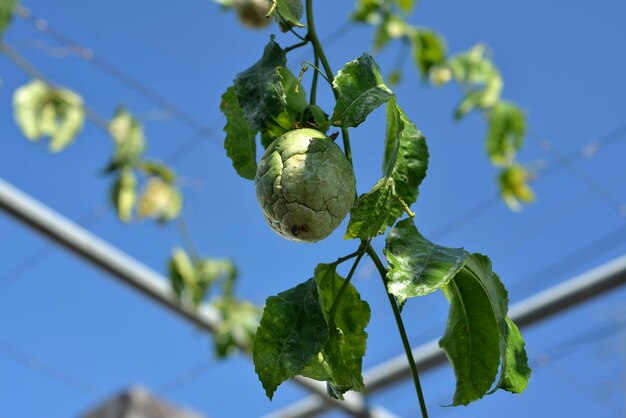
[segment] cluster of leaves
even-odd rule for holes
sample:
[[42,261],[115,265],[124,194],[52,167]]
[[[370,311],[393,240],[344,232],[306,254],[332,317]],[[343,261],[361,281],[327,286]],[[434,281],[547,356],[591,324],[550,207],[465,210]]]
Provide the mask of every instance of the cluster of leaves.
[[[114,153],[104,172],[115,177],[110,194],[113,205],[116,209],[120,220],[127,222],[131,220],[135,209],[140,218],[153,218],[161,222],[166,222],[175,218],[179,215],[182,208],[182,196],[175,185],[176,176],[173,170],[165,164],[158,161],[144,159],[143,154],[145,150],[145,139],[141,123],[124,108],[119,108],[110,122],[108,129],[115,145]],[[137,174],[141,174],[145,179],[143,189],[138,199]]]
[[462,249],[447,248],[432,243],[422,236],[409,218],[397,223],[387,236],[384,252],[388,262],[387,289],[402,304],[409,298],[425,295],[441,289],[451,304],[446,331],[440,342],[440,346],[446,353],[453,367],[457,382],[457,387],[453,401],[454,405],[467,404],[482,397],[492,388],[500,367],[500,377],[493,390],[501,389],[520,394],[526,387],[530,374],[522,337],[516,325],[507,317],[508,303],[507,291],[497,275],[493,272],[489,258],[477,253],[472,254]]
[[[120,220],[129,222],[136,207],[139,218],[154,218],[164,223],[177,217],[182,207],[182,197],[175,185],[176,177],[172,169],[160,162],[143,159],[145,140],[141,124],[124,109],[120,108],[110,122],[108,130],[116,147],[112,157],[104,172],[116,176],[111,188],[111,199]],[[27,139],[34,141],[48,135],[51,139],[49,149],[55,153],[61,151],[71,144],[82,128],[85,120],[85,109],[82,98],[74,92],[66,88],[54,87],[41,80],[33,80],[15,91],[13,100],[14,116],[17,124]],[[145,185],[139,198],[137,198],[137,173],[142,173],[145,178]]]
[[59,152],[69,145],[76,135],[83,128],[85,114],[81,97],[69,89],[52,87],[40,80],[33,80],[15,91],[13,102],[15,120],[28,140],[36,141],[47,135],[51,138],[50,147],[50,152]]
[[[168,266],[170,280],[172,288],[180,303],[195,309],[206,299],[211,297],[210,303],[221,314],[221,320],[218,327],[214,332],[215,352],[218,357],[225,357],[241,349],[249,351],[259,323],[261,310],[255,304],[236,298],[234,294],[234,287],[237,276],[237,270],[233,262],[228,259],[221,259],[190,257],[183,249],[175,248],[172,253]],[[216,287],[220,286],[220,291],[215,293]]]
[[[399,40],[411,46],[414,62],[424,81],[429,80],[434,86],[440,86],[454,80],[459,84],[464,92],[464,97],[455,110],[454,115],[457,120],[463,118],[475,110],[484,117],[487,125],[486,148],[487,154],[493,164],[500,168],[499,181],[500,193],[509,207],[516,210],[520,208],[522,203],[534,201],[534,196],[528,184],[530,176],[526,169],[515,161],[516,155],[522,146],[526,128],[526,119],[524,113],[516,104],[500,99],[504,83],[499,71],[488,55],[486,46],[480,43],[467,51],[449,56],[444,38],[433,30],[412,25],[407,22],[406,17],[413,9],[415,0],[358,0],[351,20],[375,26],[374,50],[378,51],[385,47],[391,40]],[[401,71],[398,67],[389,76],[390,82],[397,82],[401,77]],[[515,182],[508,181],[515,176]]]
[[[359,196],[351,212],[345,237],[361,239],[357,262],[371,240],[396,224],[387,237],[385,252],[390,268],[384,279],[389,292],[401,306],[408,298],[424,295],[441,288],[451,304],[447,331],[441,342],[457,375],[457,388],[453,404],[466,404],[482,397],[490,390],[501,369],[500,378],[495,387],[518,393],[524,389],[530,373],[522,339],[515,325],[506,317],[508,302],[507,292],[490,265],[489,258],[459,249],[444,248],[429,242],[417,232],[410,207],[417,199],[419,186],[425,177],[428,164],[428,151],[425,138],[400,107],[394,94],[384,82],[378,66],[371,56],[366,54],[346,64],[333,78],[332,87],[337,99],[329,121],[331,125],[343,128],[355,127],[364,122],[369,114],[381,105],[386,104],[387,126],[384,144],[383,176],[369,191]],[[367,337],[365,330],[370,316],[369,305],[360,298],[356,288],[336,272],[339,261],[331,264],[319,264],[311,279],[277,295],[268,298],[252,349],[256,371],[270,399],[279,385],[296,374],[327,382],[329,395],[341,399],[347,390],[365,391],[361,368]],[[223,95],[222,110],[227,118],[225,148],[236,170],[243,178],[253,178],[256,169],[255,152],[256,137],[259,132],[263,146],[284,131],[298,127],[308,108],[302,87],[286,82],[286,53],[271,39],[261,60],[235,77],[235,84]],[[306,120],[314,125],[320,126],[319,120]],[[396,223],[407,212],[409,218]]]
[[[347,390],[365,391],[361,372],[362,358],[365,354],[367,334],[365,330],[370,318],[370,309],[368,304],[360,298],[357,289],[336,273],[336,264],[319,264],[315,270],[313,278],[291,289],[268,298],[254,343],[253,356],[256,371],[265,389],[267,396],[271,399],[277,387],[286,380],[296,375],[300,375],[328,383],[328,394],[341,400]],[[347,286],[337,305],[334,304],[343,286]]]
[[[140,218],[148,217],[164,222],[177,218],[182,208],[182,196],[175,184],[176,176],[173,170],[164,163],[144,158],[146,143],[141,123],[124,108],[119,108],[106,128],[114,143],[114,152],[103,172],[114,176],[110,194],[120,220],[128,223],[135,211]],[[215,350],[218,357],[228,356],[236,349],[251,349],[253,338],[260,319],[260,310],[255,304],[235,298],[234,285],[237,274],[233,261],[207,258],[193,261],[184,251],[175,248],[169,263],[169,272],[173,292],[180,302],[195,307],[211,293],[212,297],[211,303],[222,316],[215,334]],[[86,117],[86,109],[80,96],[69,89],[50,85],[42,80],[33,80],[15,91],[13,100],[14,116],[17,124],[27,138],[32,141],[50,136],[50,152],[59,152],[71,144],[82,128]],[[0,0],[0,36],[4,33],[11,21],[18,4],[17,0]],[[143,189],[138,197],[138,176],[144,179]],[[214,292],[217,284],[221,284],[221,292]]]
[[229,87],[222,97],[221,108],[227,120],[224,130],[226,134],[224,146],[228,156],[232,161],[235,169],[239,175],[253,181],[256,171],[256,137],[259,132],[261,144],[265,148],[281,135],[296,128],[309,127],[325,132],[329,125],[328,115],[318,106],[307,104],[306,93],[293,74],[286,66],[286,53],[272,38],[265,48],[262,58],[252,66],[236,76],[233,86]]

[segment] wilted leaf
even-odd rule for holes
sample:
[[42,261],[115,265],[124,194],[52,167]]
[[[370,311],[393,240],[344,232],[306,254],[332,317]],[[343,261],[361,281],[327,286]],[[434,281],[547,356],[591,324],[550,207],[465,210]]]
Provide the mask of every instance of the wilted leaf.
[[366,119],[367,115],[393,97],[393,93],[385,84],[378,66],[370,55],[364,54],[363,56],[346,64],[339,72],[332,85],[339,94],[331,119],[333,126],[350,127],[356,127]]

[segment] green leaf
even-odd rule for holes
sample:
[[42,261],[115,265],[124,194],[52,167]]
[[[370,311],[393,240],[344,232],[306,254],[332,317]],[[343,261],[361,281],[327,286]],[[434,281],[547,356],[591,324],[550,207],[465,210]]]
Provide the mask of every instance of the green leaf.
[[148,176],[155,176],[159,178],[166,183],[170,184],[174,183],[176,179],[176,175],[172,168],[166,164],[162,162],[154,160],[143,160],[139,165],[139,169]]
[[175,248],[168,264],[169,277],[172,288],[177,296],[179,300],[183,300],[188,291],[189,288],[194,286],[197,281],[195,269],[191,260],[185,251],[179,248]]
[[394,0],[394,1],[400,8],[404,13],[410,13],[412,10],[414,6],[415,0]]
[[423,78],[426,79],[432,67],[442,64],[445,60],[447,52],[445,42],[441,36],[435,32],[427,29],[417,29],[410,37],[412,45],[414,58],[415,62],[419,69]]
[[448,248],[437,245],[429,241],[420,234],[411,219],[406,219],[399,222],[392,228],[387,237],[384,252],[388,262],[389,268],[387,275],[388,282],[387,287],[388,291],[395,296],[399,303],[403,304],[407,298],[425,295],[445,286],[463,267],[469,254],[463,248]]
[[222,97],[220,109],[226,117],[227,122],[224,128],[226,134],[226,138],[224,144],[228,157],[232,160],[234,168],[241,177],[252,180],[254,179],[256,172],[256,132],[248,123],[241,108],[233,87],[229,87],[226,92]]
[[264,50],[262,58],[251,67],[236,76],[234,86],[238,102],[251,128],[256,131],[264,131],[276,123],[275,118],[286,110],[286,98],[282,83],[282,78],[278,68],[286,66],[286,56],[284,51],[272,38]]
[[500,194],[507,205],[513,210],[520,210],[522,203],[531,203],[534,199],[534,194],[528,183],[530,179],[530,175],[525,168],[517,164],[513,164],[502,170],[498,177],[498,182],[500,189]]
[[124,222],[129,222],[132,216],[132,212],[134,208],[136,199],[136,188],[137,184],[135,176],[132,170],[124,169],[120,171],[118,179],[113,184],[111,191],[111,199],[120,220]]
[[303,4],[302,0],[276,0],[278,14],[276,18],[282,31],[285,32],[294,27],[304,27],[305,25],[299,21],[303,14]]
[[351,212],[350,220],[345,237],[367,239],[381,234],[400,217],[417,198],[419,185],[425,177],[428,164],[428,151],[425,139],[421,133],[398,106],[394,98],[387,103],[387,128],[383,169],[384,176],[374,186],[371,191],[359,196]]
[[303,111],[301,123],[303,127],[315,129],[321,132],[326,133],[330,127],[330,123],[328,114],[326,114],[322,108],[316,105],[310,105]]
[[514,103],[500,101],[492,109],[489,116],[489,126],[486,144],[488,154],[492,162],[496,165],[503,165],[507,164],[511,161],[523,144],[523,140],[526,129],[525,115]]
[[373,58],[366,54],[359,58],[346,64],[338,73],[333,83],[333,87],[339,94],[331,119],[333,126],[350,127],[356,127],[366,119],[367,115],[393,97],[393,93],[385,84],[379,68]]
[[353,21],[365,23],[365,22],[372,23],[376,21],[377,13],[380,9],[380,0],[357,0],[356,3],[354,12],[350,16]]
[[439,246],[427,240],[418,232],[411,219],[398,222],[388,235],[384,252],[389,264],[388,278],[388,290],[402,304],[407,298],[425,295],[441,288],[451,304],[446,331],[439,344],[446,353],[453,367],[457,382],[453,405],[466,405],[488,393],[496,378],[501,363],[502,373],[499,382],[494,390],[500,388],[518,393],[524,390],[530,375],[523,340],[515,324],[506,317],[508,308],[508,294],[497,275],[493,272],[490,260],[482,255],[469,253],[461,248],[456,249]]
[[220,259],[208,258],[192,260],[186,252],[178,248],[173,251],[171,259],[169,263],[170,280],[174,291],[181,302],[196,307],[208,296],[215,283],[222,282],[223,286],[221,296],[225,304],[227,299],[233,298],[233,284],[236,277],[236,269],[232,261],[227,259]]
[[261,315],[261,309],[255,305],[249,302],[230,298],[221,297],[216,299],[213,304],[222,315],[222,319],[214,335],[214,341],[216,354],[219,358],[223,358],[237,352],[240,345],[243,345],[247,351],[251,351],[257,328],[258,328]]
[[[210,259],[204,259],[197,262],[196,269],[198,276],[198,282],[201,283],[204,288],[207,289],[215,283],[220,282],[222,283],[222,290],[221,294],[225,298],[233,297],[235,280],[237,276],[237,271],[236,267],[232,261],[228,259]],[[205,289],[201,299],[204,299],[207,293]]]
[[499,72],[491,60],[485,56],[486,47],[479,43],[467,52],[456,55],[449,60],[448,66],[451,71],[454,78],[463,86],[468,90],[466,96],[455,111],[455,118],[460,119],[476,108],[483,109],[488,109],[494,106],[498,102],[503,86],[503,82]]
[[328,342],[320,354],[313,359],[301,374],[317,380],[326,381],[329,385],[329,394],[341,399],[347,390],[365,391],[362,375],[362,359],[365,354],[367,335],[365,328],[369,322],[370,314],[369,304],[361,299],[357,290],[352,284],[348,285],[334,313],[331,309],[345,281],[341,276],[336,274],[336,264],[319,264],[315,271],[315,278],[320,299],[320,304],[330,329],[330,334]]
[[2,36],[7,28],[10,24],[12,20],[15,10],[18,4],[18,0],[0,0],[0,36]]
[[450,309],[446,331],[439,344],[446,353],[453,367],[457,382],[453,405],[464,405],[481,398],[488,392],[498,373],[501,350],[506,347],[506,335],[502,335],[501,326],[505,321],[508,302],[507,292],[497,276],[492,272],[490,260],[481,254],[471,254],[466,259],[465,265],[443,289],[450,303]]
[[15,90],[13,101],[14,116],[18,125],[29,140],[36,140],[44,136],[51,136],[50,148],[50,152],[57,152],[69,145],[83,126],[85,114],[81,97],[68,89],[54,88],[39,80],[35,80]]
[[383,14],[383,21],[378,27],[376,31],[373,46],[375,52],[377,52],[384,48],[391,40],[400,38],[406,35],[410,28],[403,19],[389,12]]
[[524,348],[525,344],[518,328],[513,321],[505,317],[506,331],[506,346],[500,381],[498,387],[507,391],[514,393],[522,393],[527,386],[532,371],[528,365],[528,358]]
[[127,167],[133,167],[138,164],[141,156],[145,149],[145,140],[142,126],[139,121],[135,118],[123,107],[119,107],[109,124],[109,132],[113,139],[116,147],[113,157],[105,171],[114,171],[120,168]]
[[296,121],[298,116],[307,108],[308,104],[306,94],[303,86],[299,84],[297,79],[293,73],[286,67],[282,67],[278,70],[281,77],[281,82],[285,95],[286,109],[292,121]]
[[395,70],[391,72],[387,78],[390,85],[393,86],[397,85],[402,79],[402,72],[399,70]]
[[322,349],[327,343],[329,336],[329,329],[320,306],[316,280],[313,278],[293,288],[268,298],[253,346],[253,359],[255,366],[255,370],[266,392],[267,396],[271,399],[277,387],[286,380],[300,373],[307,365]]

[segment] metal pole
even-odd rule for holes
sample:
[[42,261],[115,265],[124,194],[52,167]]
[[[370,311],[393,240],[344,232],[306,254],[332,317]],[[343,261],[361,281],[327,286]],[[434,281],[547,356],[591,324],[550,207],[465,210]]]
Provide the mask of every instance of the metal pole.
[[[509,311],[509,317],[520,327],[526,327],[559,313],[620,286],[626,284],[626,256],[622,256],[598,267],[581,274],[562,283],[539,293],[513,305]],[[399,355],[364,372],[364,381],[367,393],[371,395],[399,381],[410,377],[410,370],[405,355]],[[265,418],[296,418],[313,417],[328,410],[329,406],[320,402],[315,397],[310,396],[304,399],[266,416]],[[439,347],[438,340],[433,340],[413,349],[413,354],[418,370],[423,372],[436,367],[446,362],[446,355]]]
[[[169,286],[169,280],[61,215],[0,179],[0,209],[91,263],[105,271],[142,294],[202,329],[214,333],[220,323],[222,317],[217,310],[208,304],[203,304],[196,310],[190,309],[179,303]],[[349,394],[344,402],[337,401],[327,396],[325,384],[307,378],[297,377],[292,380],[314,394],[324,404],[342,409],[350,415],[358,417],[377,417],[376,412],[369,411],[361,395]],[[246,353],[246,347],[243,342],[237,341],[238,346]]]

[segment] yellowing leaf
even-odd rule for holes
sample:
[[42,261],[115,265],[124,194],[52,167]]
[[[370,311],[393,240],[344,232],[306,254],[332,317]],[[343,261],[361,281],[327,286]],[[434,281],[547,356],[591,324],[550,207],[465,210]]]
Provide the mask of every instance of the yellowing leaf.
[[140,218],[147,217],[159,219],[161,221],[168,221],[178,216],[182,207],[182,197],[176,188],[157,177],[151,177],[148,181],[142,193],[138,203],[137,212]]
[[60,88],[54,88],[39,80],[35,80],[15,90],[13,99],[14,115],[16,122],[28,140],[37,140],[44,136],[51,137],[50,149],[53,152],[58,152],[71,143],[84,124],[85,113],[82,99],[72,91]]

